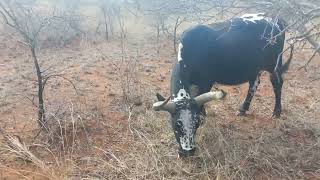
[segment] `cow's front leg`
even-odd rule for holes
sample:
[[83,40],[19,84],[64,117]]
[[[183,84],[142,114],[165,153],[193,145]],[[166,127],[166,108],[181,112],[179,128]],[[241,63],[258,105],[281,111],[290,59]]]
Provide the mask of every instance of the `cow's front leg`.
[[246,111],[248,111],[250,106],[250,104],[255,93],[260,83],[260,73],[259,73],[256,78],[257,79],[249,81],[249,87],[247,95],[243,103],[241,103],[238,114],[236,115],[242,116],[246,114]]

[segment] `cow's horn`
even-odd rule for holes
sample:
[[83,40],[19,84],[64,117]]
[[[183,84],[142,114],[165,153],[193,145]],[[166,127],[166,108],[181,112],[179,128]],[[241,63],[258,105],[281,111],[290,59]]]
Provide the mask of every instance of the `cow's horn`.
[[170,97],[168,98],[164,101],[160,101],[153,104],[153,110],[158,111],[167,111],[173,113],[174,113],[175,109],[175,105],[174,103],[170,101]]
[[214,91],[202,94],[194,98],[198,105],[200,105],[200,106],[210,101],[224,98],[225,96],[225,92],[221,90],[218,90]]

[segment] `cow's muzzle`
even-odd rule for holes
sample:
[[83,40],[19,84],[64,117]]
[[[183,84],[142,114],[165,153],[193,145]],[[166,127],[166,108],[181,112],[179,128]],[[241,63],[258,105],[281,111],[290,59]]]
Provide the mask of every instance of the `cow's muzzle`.
[[194,148],[190,150],[184,150],[180,148],[178,152],[179,153],[179,157],[183,157],[182,158],[193,156],[195,153],[196,148]]

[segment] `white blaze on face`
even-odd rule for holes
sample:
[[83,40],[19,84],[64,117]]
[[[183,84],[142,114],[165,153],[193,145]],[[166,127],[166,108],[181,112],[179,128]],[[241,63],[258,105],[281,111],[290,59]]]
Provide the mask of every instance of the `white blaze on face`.
[[182,54],[181,56],[183,45],[182,43],[179,43],[179,46],[178,49],[179,47],[178,52],[178,59],[177,57],[178,61],[178,62],[182,60]]
[[243,18],[243,21],[247,23],[249,22],[256,23],[256,21],[259,21],[264,19],[265,20],[269,22],[273,20],[272,19],[268,17],[265,16],[264,13],[259,13],[257,14],[245,14],[240,17],[242,20]]
[[[181,147],[183,150],[188,151],[193,150],[195,146],[193,129],[194,129],[192,121],[192,114],[190,110],[188,109],[183,109],[181,110],[178,118],[177,121],[180,121],[183,129],[182,130],[184,133],[184,135],[179,139]],[[185,89],[180,89],[176,95],[173,96],[176,97],[172,100],[175,102],[178,102],[184,99],[189,99],[191,98],[189,94],[187,93]]]
[[190,99],[190,95],[187,93],[185,89],[180,89],[178,93],[176,93],[178,94],[173,96],[176,97],[172,100],[175,102],[179,101],[183,99]]
[[184,136],[180,137],[180,144],[182,149],[188,151],[189,151],[195,148],[194,134],[193,131],[194,128],[192,122],[192,114],[190,110],[181,110],[179,119],[177,120],[180,121],[182,123],[184,134]]

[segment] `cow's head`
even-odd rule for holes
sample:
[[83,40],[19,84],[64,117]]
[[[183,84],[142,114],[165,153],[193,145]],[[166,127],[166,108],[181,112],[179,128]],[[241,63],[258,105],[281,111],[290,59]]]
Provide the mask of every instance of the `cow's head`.
[[194,154],[195,148],[195,135],[200,123],[201,106],[208,102],[212,100],[224,98],[225,94],[223,91],[215,91],[206,93],[195,97],[191,97],[189,93],[184,89],[180,89],[176,95],[173,99],[169,98],[165,100],[163,97],[158,95],[159,102],[153,103],[153,109],[157,111],[161,111],[160,110],[169,112],[171,115],[171,125],[173,129],[176,139],[180,146],[179,151],[180,156],[189,156]]

